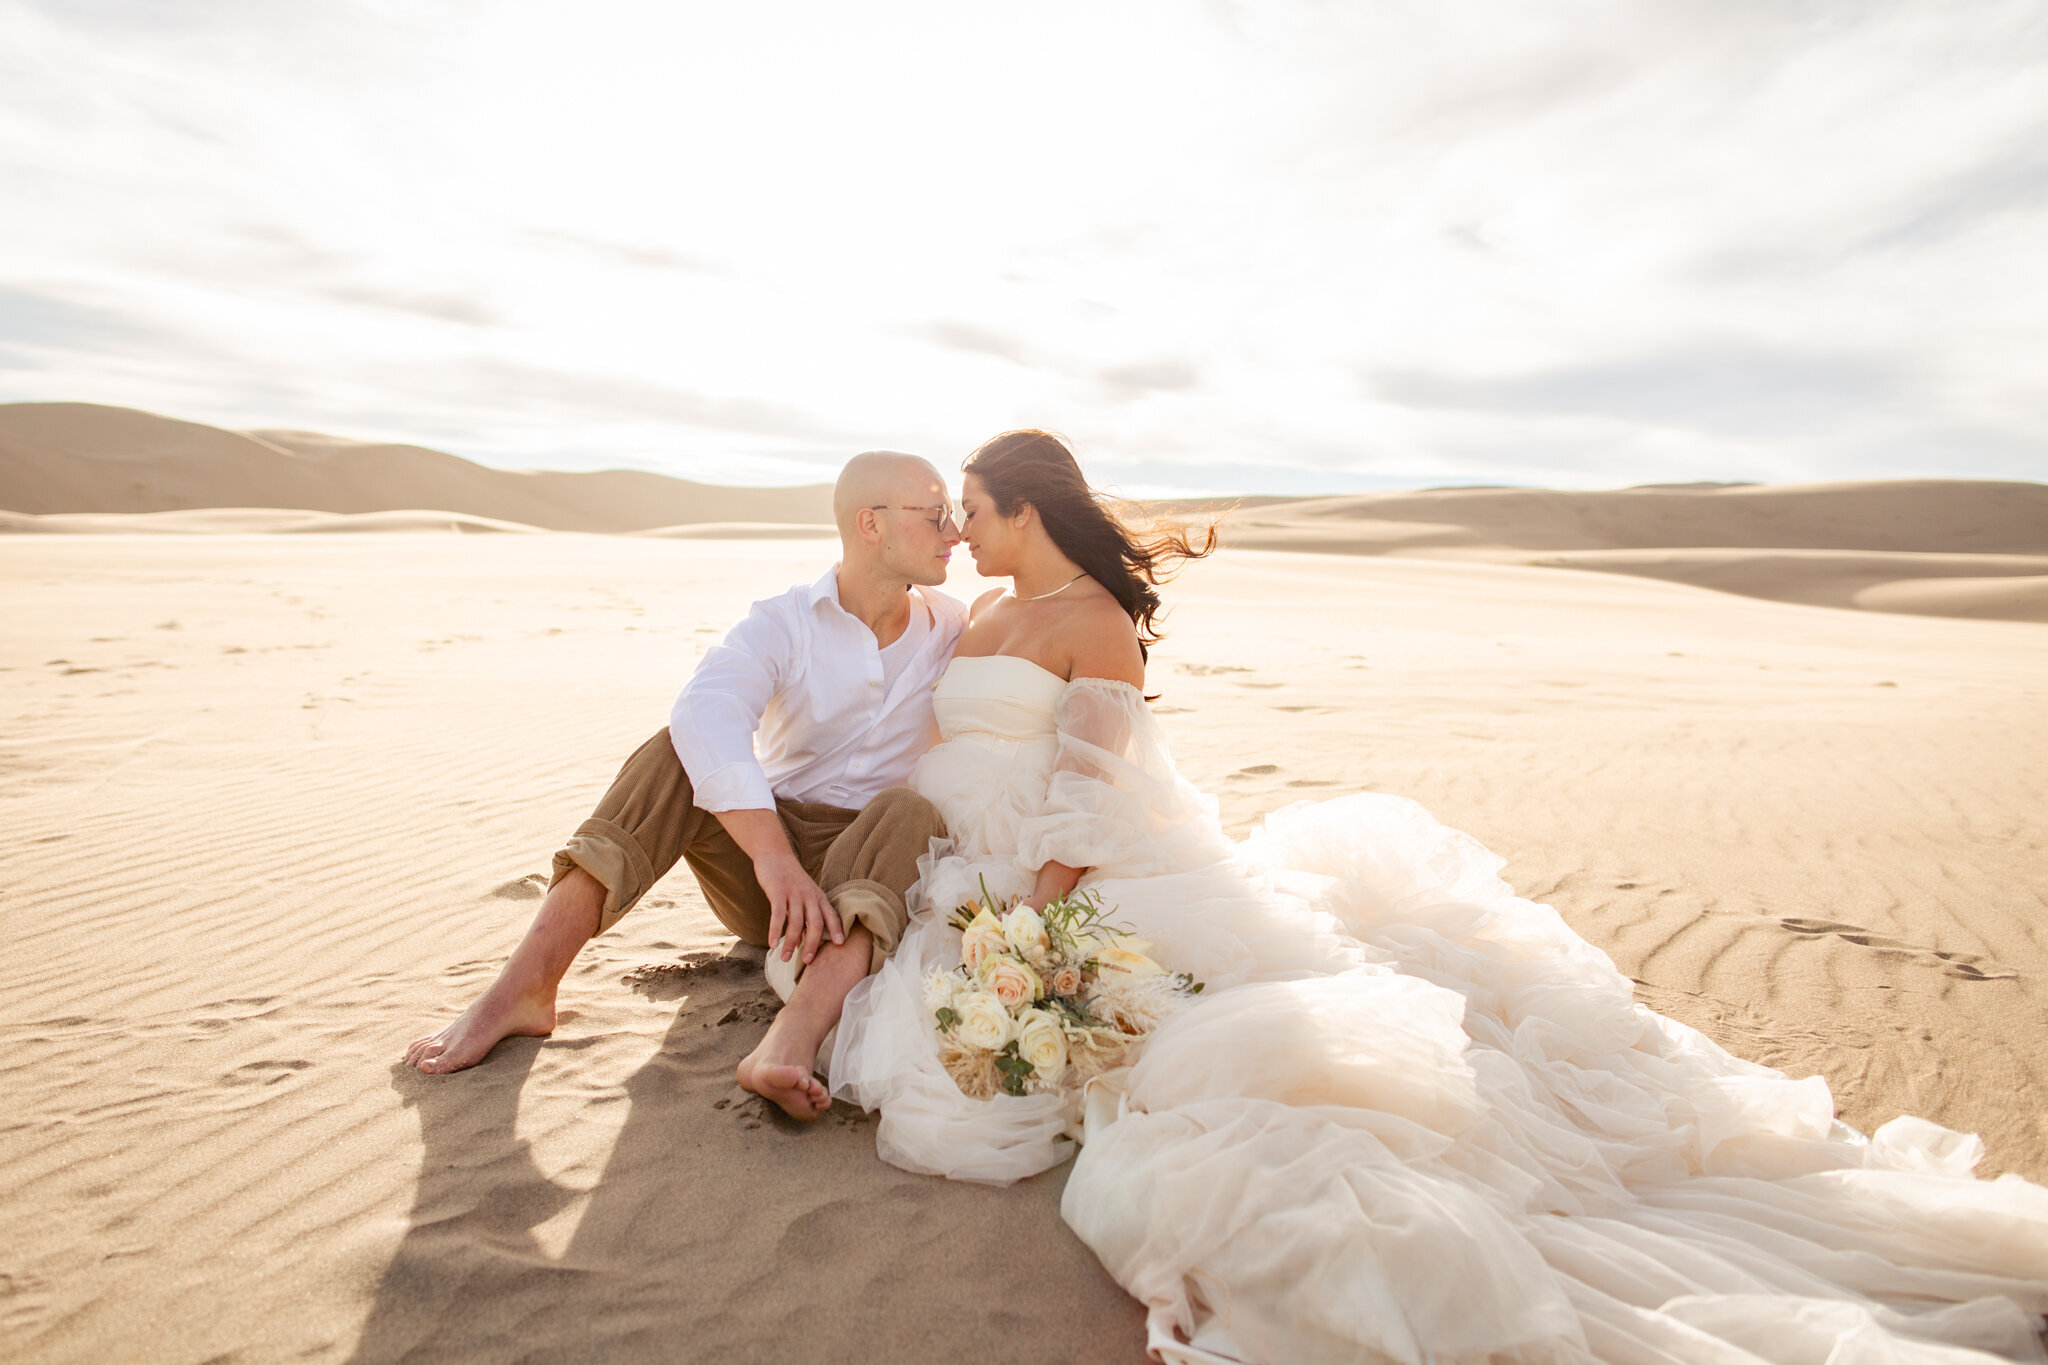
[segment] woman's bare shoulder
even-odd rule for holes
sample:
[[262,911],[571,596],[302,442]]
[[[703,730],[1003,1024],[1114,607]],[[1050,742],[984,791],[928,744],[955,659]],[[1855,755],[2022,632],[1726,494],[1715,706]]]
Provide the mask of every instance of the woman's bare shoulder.
[[1093,677],[1113,679],[1142,688],[1144,680],[1144,660],[1135,625],[1114,598],[1106,596],[1079,605],[1064,624],[1063,634],[1071,650],[1069,678]]

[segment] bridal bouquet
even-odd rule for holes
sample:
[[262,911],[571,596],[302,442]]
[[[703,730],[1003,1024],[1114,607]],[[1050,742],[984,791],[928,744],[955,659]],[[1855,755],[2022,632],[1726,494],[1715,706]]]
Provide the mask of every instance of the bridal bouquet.
[[974,1098],[1054,1092],[1120,1065],[1134,1046],[1203,987],[1188,974],[1172,975],[1145,953],[1150,943],[1120,932],[1107,922],[1108,910],[1094,892],[1073,892],[1049,902],[1042,911],[999,908],[983,886],[982,900],[959,907],[949,922],[963,933],[959,968],[934,968],[925,979],[925,1002],[931,1010],[944,1066],[964,1094]]

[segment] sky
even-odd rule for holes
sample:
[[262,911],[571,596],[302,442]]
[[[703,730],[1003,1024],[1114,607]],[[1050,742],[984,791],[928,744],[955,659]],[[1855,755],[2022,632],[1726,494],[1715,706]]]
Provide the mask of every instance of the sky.
[[424,444],[504,467],[641,468],[725,484],[819,482],[861,448],[914,450],[947,468],[996,431],[1028,424],[1062,432],[1094,479],[1133,494],[1322,492],[1477,483],[1594,487],[1706,480],[1785,482],[1922,476],[2048,479],[2048,6],[2037,0],[1181,0],[1177,3],[540,3],[536,0],[0,0],[0,400],[116,403],[234,428],[286,427]]

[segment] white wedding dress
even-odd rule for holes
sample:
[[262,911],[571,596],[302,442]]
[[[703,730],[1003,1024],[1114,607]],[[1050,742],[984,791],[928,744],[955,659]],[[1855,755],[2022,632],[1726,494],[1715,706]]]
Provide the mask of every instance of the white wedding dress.
[[[1161,731],[1135,688],[1098,679],[1064,681],[1028,661],[1003,656],[955,659],[934,696],[943,740],[920,764],[914,783],[945,815],[953,840],[927,861],[900,951],[850,997],[830,1062],[833,1092],[879,1112],[879,1154],[909,1170],[1002,1184],[1054,1166],[1085,1136],[1061,1206],[1068,1223],[1149,1312],[1150,1346],[1165,1361],[1327,1362],[1524,1360],[1852,1365],[2044,1358],[2039,1334],[2048,1302],[2048,1191],[2016,1176],[1974,1180],[1980,1141],[1914,1118],[1894,1120],[1868,1139],[1834,1120],[1828,1087],[1736,1059],[1699,1033],[1634,1003],[1629,981],[1547,907],[1518,898],[1496,875],[1503,861],[1401,797],[1358,795],[1280,810],[1242,844],[1222,835],[1211,801],[1177,775]],[[1134,1065],[1092,1083],[1084,1104],[1051,1096],[965,1098],[940,1067],[922,985],[927,969],[960,962],[948,911],[979,894],[1022,895],[1046,860],[1074,865],[1170,970],[1193,972],[1207,989],[1152,1037]]]

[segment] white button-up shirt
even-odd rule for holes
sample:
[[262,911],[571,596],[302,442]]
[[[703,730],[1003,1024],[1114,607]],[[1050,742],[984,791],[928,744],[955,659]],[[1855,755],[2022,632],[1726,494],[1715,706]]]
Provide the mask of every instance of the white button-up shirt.
[[922,586],[913,589],[912,611],[929,608],[931,627],[891,688],[883,688],[883,666],[875,633],[839,605],[836,566],[815,582],[754,603],[745,617],[703,659],[672,707],[670,734],[699,808],[710,811],[773,808],[777,796],[859,810],[886,788],[906,784],[917,759],[938,739],[931,695],[966,623],[967,607],[955,598]]

